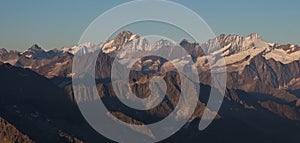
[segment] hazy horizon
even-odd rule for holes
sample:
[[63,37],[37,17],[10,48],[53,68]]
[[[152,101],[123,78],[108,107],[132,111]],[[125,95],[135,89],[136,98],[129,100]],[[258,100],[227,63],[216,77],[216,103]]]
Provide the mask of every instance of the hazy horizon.
[[[9,50],[23,50],[28,49],[32,44],[37,44],[46,49],[60,48],[64,46],[71,46],[77,44],[81,35],[91,22],[98,16],[107,10],[125,2],[120,0],[115,0],[103,2],[95,1],[90,1],[86,2],[80,1],[52,1],[48,2],[32,1],[8,1],[2,1],[0,7],[1,29],[0,40],[0,48],[5,48]],[[274,1],[261,1],[241,2],[236,0],[219,2],[215,1],[196,1],[198,0],[185,1],[173,0],[193,10],[201,16],[208,24],[217,36],[221,34],[236,34],[242,36],[246,36],[252,33],[257,33],[267,42],[283,44],[300,44],[299,34],[300,30],[299,26],[300,22],[299,16],[300,10],[297,6],[299,6],[300,2],[295,0],[289,2],[276,0]],[[177,36],[175,33],[177,41],[187,38],[182,35]],[[134,33],[136,31],[129,30]]]

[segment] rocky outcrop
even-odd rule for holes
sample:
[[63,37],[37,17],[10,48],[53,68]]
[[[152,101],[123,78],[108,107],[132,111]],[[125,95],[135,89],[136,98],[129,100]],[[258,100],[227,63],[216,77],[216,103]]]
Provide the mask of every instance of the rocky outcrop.
[[25,135],[19,131],[19,130],[9,123],[2,118],[0,116],[0,142],[7,143],[35,143],[26,135]]

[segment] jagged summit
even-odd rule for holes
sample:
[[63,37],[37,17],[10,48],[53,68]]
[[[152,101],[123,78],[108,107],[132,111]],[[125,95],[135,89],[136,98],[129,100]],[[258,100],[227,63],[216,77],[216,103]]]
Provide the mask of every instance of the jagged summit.
[[[110,53],[116,50],[117,50],[123,46],[130,41],[134,40],[140,38],[140,36],[136,34],[134,34],[131,32],[127,30],[120,32],[116,37],[103,43],[102,47],[101,47],[103,52],[106,53]],[[139,41],[141,39],[137,40]],[[135,42],[137,42],[136,40]]]
[[243,39],[249,38],[254,40],[261,39],[262,39],[260,35],[256,33],[252,33],[244,37],[236,34],[221,34],[216,38],[223,39],[229,38],[233,39],[237,39],[242,38],[240,39],[245,38]]
[[249,35],[245,37],[248,37],[252,39],[261,39],[261,36],[258,34],[256,33],[252,33]]
[[95,51],[97,46],[94,44],[90,42],[85,42],[87,43],[78,44],[80,45],[75,45],[72,47],[63,47],[61,50],[64,52],[70,53],[74,55],[77,53],[79,54],[83,54]]
[[[262,39],[260,35],[256,33],[252,33],[248,35],[243,37],[235,34],[222,34],[215,38],[211,39],[204,43],[200,43],[190,42],[186,39],[183,39],[179,44],[187,50],[195,59],[200,56],[211,54],[225,57],[232,62],[236,62],[240,60],[240,57],[250,57],[249,60],[261,53],[267,59],[274,59],[281,62],[286,64],[299,59],[299,56],[296,55],[300,53],[299,46],[290,44],[284,45],[275,44],[266,42]],[[83,43],[72,47],[65,47],[59,50],[49,50],[51,51],[43,50],[38,44],[34,44],[27,50],[23,52],[9,52],[5,49],[0,49],[0,54],[5,54],[10,56],[2,57],[2,61],[13,61],[13,63],[18,59],[20,55],[27,58],[48,59],[54,56],[58,56],[62,53],[68,53],[73,55],[76,53],[82,54],[94,52],[99,50],[106,54],[114,52],[118,50],[126,45],[126,48],[132,48],[132,50],[154,50],[149,44],[148,40],[138,35],[127,30],[121,32],[113,38],[97,45],[90,42]],[[160,48],[166,46],[172,43],[162,39],[155,42],[155,44]],[[217,40],[220,46],[216,46],[216,42]],[[12,53],[9,55],[4,53]]]
[[[219,42],[220,46],[222,47],[225,45],[223,44],[234,43],[240,46],[248,46],[256,42],[262,42],[266,43],[261,37],[259,34],[255,33],[252,33],[244,37],[240,36],[236,34],[221,34],[217,37],[212,39],[210,39],[204,43],[201,43],[203,47],[203,45],[212,44],[216,42]],[[180,45],[195,44],[199,44],[199,43],[191,42],[190,43],[187,39],[183,39],[180,43]]]
[[138,39],[140,36],[131,32],[127,30],[121,32],[113,38],[96,45],[95,43],[87,42],[72,46],[73,47],[64,47],[61,49],[63,52],[67,52],[73,54],[73,55],[77,53],[81,55],[87,53],[96,51],[100,49],[105,53],[109,53],[116,50],[122,46],[126,43],[135,39]]
[[186,39],[184,39],[179,43],[188,43],[190,42]]
[[131,36],[132,34],[133,36],[133,33],[127,30],[125,30],[121,32],[115,37],[118,38],[127,38]]
[[[263,41],[261,38],[261,36],[256,33],[251,33],[250,35],[243,37],[240,36],[235,34],[222,34],[214,39],[208,41],[201,45],[201,46],[204,50],[207,53],[215,51],[215,49],[211,46],[215,40],[217,40],[222,48],[225,47],[229,48],[230,52],[228,53],[234,53],[246,50],[255,47],[259,48],[264,47],[262,48],[268,47],[268,43]],[[78,49],[84,49],[84,51],[95,51],[95,49],[100,49],[105,53],[110,53],[116,50],[117,50],[125,44],[136,39],[137,39],[132,46],[139,46],[136,44],[140,44],[143,45],[144,39],[144,38],[138,39],[141,37],[137,34],[135,34],[130,31],[126,30],[124,30],[117,35],[113,38],[102,43],[96,46],[93,44],[89,42],[78,45],[72,46],[74,47],[68,48],[66,47],[62,49],[64,52],[68,52],[74,55],[77,51],[81,51]],[[195,47],[195,46],[199,47],[200,45],[199,43],[192,43],[187,40],[188,39],[184,39],[179,43],[181,46],[188,47]],[[160,43],[167,43],[165,42],[161,42],[157,41]]]
[[35,44],[34,44],[27,50],[43,50],[39,45]]
[[[241,57],[250,57],[249,60],[261,53],[268,59],[272,58],[283,63],[289,63],[298,59],[300,59],[296,55],[300,49],[297,45],[282,45],[270,43],[264,41],[258,33],[252,33],[248,35],[243,37],[236,34],[222,34],[215,38],[211,39],[204,43],[196,43],[190,42],[186,39],[183,39],[179,44],[185,48],[195,59],[199,56],[210,54],[215,55],[226,57],[230,61],[232,61],[228,63],[239,61]],[[63,51],[68,52],[73,54],[80,50],[82,54],[92,51],[99,50],[106,54],[114,52],[118,50],[127,44],[126,48],[131,48],[137,50],[151,50],[151,46],[148,45],[147,39],[144,38],[127,30],[121,32],[113,38],[98,45],[95,45],[91,43],[85,43],[75,46],[71,48],[64,48]],[[170,43],[163,40],[160,40],[155,43],[158,47],[162,47],[169,44]],[[280,58],[282,54],[286,58]]]
[[192,42],[188,41],[190,40],[185,39],[181,40],[182,41],[178,44],[181,46],[186,47],[189,45],[198,45],[200,44],[196,42]]
[[0,54],[5,54],[9,52],[4,48],[0,48]]
[[114,41],[117,45],[121,45],[129,41],[139,38],[140,36],[136,34],[134,34],[131,32],[127,30],[120,32],[116,37],[109,41],[115,40]]

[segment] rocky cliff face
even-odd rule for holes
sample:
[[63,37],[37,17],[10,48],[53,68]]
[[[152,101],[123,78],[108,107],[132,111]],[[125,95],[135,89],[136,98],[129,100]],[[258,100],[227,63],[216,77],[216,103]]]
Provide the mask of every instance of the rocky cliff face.
[[[247,92],[256,98],[256,102],[260,104],[268,110],[278,115],[292,119],[298,119],[299,110],[297,104],[299,101],[299,92],[294,87],[298,85],[298,81],[300,74],[300,61],[298,56],[300,47],[296,45],[290,45],[292,44],[284,45],[274,44],[265,42],[256,34],[252,34],[246,37],[242,37],[235,35],[222,35],[201,45],[201,46],[207,53],[207,55],[198,55],[197,63],[202,70],[206,71],[206,69],[200,67],[205,67],[208,65],[217,69],[226,66],[227,70],[227,88],[241,90]],[[283,110],[279,113],[274,109],[270,107],[275,104],[282,108],[288,107],[295,111],[295,117],[291,117],[288,115],[291,110]],[[211,58],[211,55],[218,55],[224,57],[226,64],[224,65],[218,63],[218,59],[211,59],[212,63],[205,63],[205,60]],[[219,41],[221,49],[216,51],[213,41]],[[203,80],[201,81],[207,84],[207,81]],[[200,76],[208,76],[204,74]]]
[[23,134],[17,129],[12,125],[2,118],[0,116],[0,131],[1,129],[0,138],[0,142],[10,143],[17,142],[30,143],[34,143],[34,141],[33,141],[27,136]]

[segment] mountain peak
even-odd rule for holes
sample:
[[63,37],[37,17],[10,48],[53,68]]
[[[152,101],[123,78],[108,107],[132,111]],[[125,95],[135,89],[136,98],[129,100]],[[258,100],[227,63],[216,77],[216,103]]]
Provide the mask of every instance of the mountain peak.
[[69,48],[67,47],[62,48],[63,51],[66,52],[70,53],[74,55],[77,53],[80,55],[84,55],[82,54],[93,52],[97,50],[98,46],[90,42],[84,42],[86,43],[79,44]]
[[220,36],[216,37],[221,40],[222,40],[226,39],[232,41],[240,41],[242,39],[248,39],[252,41],[257,40],[262,40],[260,35],[256,33],[252,33],[247,36],[243,37],[236,34],[220,34]]
[[128,34],[132,35],[133,33],[128,30],[125,30],[119,33],[120,34]]
[[120,32],[116,38],[122,38],[123,39],[124,38],[129,39],[133,34],[133,33],[127,30]]
[[36,44],[34,44],[28,49],[31,50],[42,50],[42,48]]
[[0,54],[5,54],[9,52],[4,48],[0,48]]
[[138,39],[140,36],[136,34],[134,34],[131,32],[127,30],[121,32],[113,39],[111,39],[117,41],[121,42],[118,44],[123,44],[129,41],[136,39]]
[[256,33],[251,33],[251,34],[246,37],[249,37],[251,39],[261,39],[261,36]]
[[181,40],[180,44],[181,46],[181,42],[183,44],[186,44],[190,42],[186,39],[182,39],[184,40]]
[[216,38],[223,39],[238,39],[242,37],[236,34],[221,34]]

